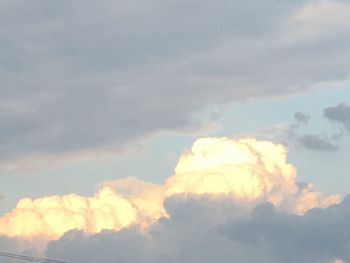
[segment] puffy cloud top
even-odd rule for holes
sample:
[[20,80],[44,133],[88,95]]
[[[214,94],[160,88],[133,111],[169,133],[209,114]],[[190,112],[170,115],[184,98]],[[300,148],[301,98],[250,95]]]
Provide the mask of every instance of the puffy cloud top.
[[97,233],[104,229],[113,229],[117,230],[127,226],[136,221],[137,212],[131,203],[116,193],[107,188],[102,188],[92,197],[85,197],[74,194],[62,196],[51,196],[40,198],[34,200],[27,198],[20,200],[14,210],[0,219],[0,234],[9,236],[30,237],[41,236],[45,238],[57,238],[68,230],[77,229],[83,230],[89,233]]
[[294,213],[301,214],[314,207],[326,207],[339,201],[339,196],[324,197],[321,193],[314,192],[310,186],[302,187],[295,182],[296,170],[292,165],[287,162],[287,149],[282,145],[250,138],[244,139],[225,138],[205,138],[197,140],[193,145],[190,151],[184,153],[176,166],[174,175],[167,179],[164,185],[157,185],[140,181],[133,178],[105,182],[95,195],[91,197],[86,197],[73,194],[61,196],[49,196],[32,200],[28,198],[22,199],[14,210],[0,218],[0,234],[8,236],[16,236],[24,238],[42,237],[47,239],[59,237],[69,230],[77,229],[89,233],[99,233],[102,229],[118,230],[135,225],[143,229],[147,229],[161,217],[168,216],[163,204],[167,199],[175,195],[194,196],[208,196],[215,199],[225,198],[237,202],[254,204],[264,202],[271,202],[279,209]]
[[169,187],[168,194],[181,193],[187,193],[204,194],[208,193],[215,194],[221,193],[226,194],[230,194],[237,198],[242,199],[251,200],[267,196],[272,201],[279,203],[281,198],[280,193],[294,194],[298,190],[294,180],[296,176],[296,169],[291,165],[287,163],[287,150],[281,145],[277,145],[267,141],[258,141],[254,139],[247,139],[235,140],[228,138],[204,138],[196,141],[189,153],[185,153],[180,159],[175,169],[175,175],[167,180]]

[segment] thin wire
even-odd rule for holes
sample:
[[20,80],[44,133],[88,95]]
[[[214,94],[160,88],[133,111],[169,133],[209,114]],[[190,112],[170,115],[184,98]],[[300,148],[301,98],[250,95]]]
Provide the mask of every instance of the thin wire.
[[40,258],[32,257],[16,254],[9,253],[0,251],[0,257],[5,257],[10,258],[21,259],[27,261],[35,262],[50,263],[67,263],[67,262],[55,260],[45,259]]

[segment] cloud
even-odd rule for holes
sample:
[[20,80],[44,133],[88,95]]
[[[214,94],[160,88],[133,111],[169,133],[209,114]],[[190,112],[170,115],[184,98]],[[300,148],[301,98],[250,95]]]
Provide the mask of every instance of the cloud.
[[303,128],[304,125],[308,124],[311,119],[311,116],[301,112],[297,112],[294,114],[295,122],[289,125],[287,132],[288,139],[293,141],[297,143],[306,149],[311,151],[328,152],[337,151],[340,147],[335,143],[343,136],[343,132],[341,131],[330,136],[311,133],[300,134],[299,130]]
[[37,237],[48,238],[57,238],[65,232],[72,229],[81,229],[87,232],[94,233],[100,232],[103,229],[113,229],[118,230],[131,224],[136,222],[137,210],[126,200],[114,192],[106,188],[103,188],[92,197],[84,197],[73,194],[62,196],[55,196],[45,197],[34,200],[28,198],[20,200],[15,209],[10,213],[0,219],[0,234],[14,237],[19,236],[23,238]]
[[323,110],[323,116],[332,121],[337,122],[343,125],[346,129],[350,130],[350,106],[344,103],[342,103],[340,104],[332,107],[328,107]]
[[[291,27],[290,33],[295,38],[301,40],[309,40],[316,39],[320,40],[324,38],[332,37],[337,34],[343,34],[350,29],[350,22],[348,18],[350,14],[350,7],[347,1],[331,1],[323,0],[321,1],[315,1],[307,3],[304,6],[300,11],[295,13],[290,19]],[[333,19],[324,19],[324,17],[330,17]]]
[[[96,6],[94,1],[75,0],[69,3],[58,1],[53,4],[46,1],[38,1],[34,4],[21,0],[6,0],[0,2],[0,33],[3,51],[0,56],[0,76],[2,80],[0,104],[0,165],[13,164],[18,170],[29,168],[21,160],[34,155],[37,163],[46,155],[60,156],[53,161],[66,158],[70,160],[82,152],[119,151],[128,144],[143,140],[151,135],[164,130],[178,131],[199,129],[202,124],[203,112],[213,106],[220,106],[245,99],[299,92],[322,85],[333,86],[348,80],[350,64],[349,35],[338,33],[348,28],[350,5],[345,1],[285,1],[269,0],[264,2],[253,0],[243,2],[218,0],[215,4],[196,0],[167,3],[157,0],[138,0],[131,4],[124,1],[116,1]],[[333,37],[323,36],[323,31]],[[321,29],[315,28],[321,22]],[[2,168],[3,174],[9,171]]]
[[264,202],[271,202],[278,209],[301,215],[313,207],[326,207],[340,201],[338,195],[326,196],[313,190],[312,185],[300,185],[295,182],[296,174],[296,168],[287,162],[287,149],[282,145],[266,141],[259,141],[253,138],[238,139],[224,138],[204,138],[196,140],[191,149],[181,156],[175,168],[174,175],[168,178],[163,185],[158,185],[140,181],[134,178],[130,178],[102,183],[100,188],[94,196],[89,197],[72,194],[60,196],[50,196],[34,199],[26,198],[19,201],[15,209],[0,218],[0,235],[22,238],[28,240],[38,239],[47,240],[58,238],[68,231],[76,229],[88,234],[98,233],[105,229],[117,231],[133,226],[146,230],[160,218],[168,216],[163,205],[169,198],[178,195],[195,195],[234,201],[252,205]]
[[297,132],[301,127],[302,126],[308,124],[311,118],[311,116],[307,114],[300,112],[296,112],[294,115],[295,123],[289,125],[287,132],[290,139],[293,139],[298,136]]
[[[318,151],[325,151],[329,152],[336,151],[340,148],[337,143],[347,132],[343,129],[338,129],[338,132],[332,134],[328,136],[310,133],[299,135],[296,130],[300,128],[301,124],[307,124],[310,119],[310,116],[305,115],[302,113],[296,113],[295,117],[297,121],[295,124],[290,125],[290,128],[288,132],[290,138],[295,139],[298,143],[304,147],[309,150]],[[341,103],[340,105],[328,107],[323,109],[323,116],[329,120],[336,123],[340,123],[346,130],[350,130],[350,106],[348,106],[344,103]]]
[[72,231],[64,235],[60,240],[50,242],[46,252],[48,257],[61,259],[73,262],[109,262],[113,261],[124,262],[169,262],[173,263],[182,262],[232,262],[232,258],[238,262],[261,262],[278,263],[282,262],[291,263],[297,262],[310,263],[350,262],[350,250],[348,245],[350,240],[349,229],[349,197],[340,204],[323,209],[313,209],[301,216],[289,214],[277,210],[270,204],[260,204],[252,208],[244,209],[243,205],[224,198],[213,199],[203,196],[177,196],[166,200],[165,206],[169,217],[162,218],[145,233],[135,228],[124,229],[118,232],[106,231],[93,235],[87,235],[80,231]]
[[338,146],[329,141],[327,138],[323,138],[318,135],[312,134],[304,134],[298,138],[298,142],[303,146],[308,149],[316,151],[334,151],[338,150]]
[[231,240],[241,242],[252,245],[261,246],[267,245],[269,251],[273,256],[277,262],[285,261],[289,262],[329,262],[333,259],[340,258],[349,263],[350,250],[348,246],[349,238],[348,228],[349,210],[349,197],[340,204],[324,209],[312,209],[302,216],[296,216],[280,213],[276,213],[275,209],[270,205],[263,205],[256,208],[249,217],[242,220],[237,224],[228,224],[225,232]]
[[167,190],[166,195],[182,193],[222,195],[227,195],[240,200],[252,201],[261,200],[271,202],[276,205],[297,213],[302,213],[314,206],[325,206],[336,201],[335,196],[327,198],[307,188],[303,189],[298,186],[295,181],[296,175],[296,168],[287,162],[287,150],[285,146],[267,141],[258,141],[254,138],[236,139],[224,138],[205,138],[197,140],[193,145],[190,151],[182,155],[175,169],[175,175],[167,179],[166,184]]
[[299,122],[297,123],[307,124],[311,118],[310,115],[308,115],[304,113],[300,112],[296,112],[294,115],[295,119]]
[[[24,240],[20,238],[12,238],[4,236],[0,236],[0,252],[17,253],[22,254],[20,255],[35,257],[44,253],[43,249],[39,250],[41,249],[37,246],[42,243],[41,247],[45,249],[45,245],[40,240],[36,240],[36,242],[35,242]],[[15,260],[0,256],[0,258],[1,262],[6,263],[13,263],[14,261]]]

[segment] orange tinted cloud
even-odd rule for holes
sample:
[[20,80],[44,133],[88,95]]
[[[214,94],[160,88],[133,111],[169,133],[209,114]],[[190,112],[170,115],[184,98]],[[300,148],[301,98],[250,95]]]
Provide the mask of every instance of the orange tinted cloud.
[[295,182],[297,172],[295,167],[287,162],[287,150],[285,146],[267,141],[259,141],[253,138],[241,139],[237,140],[225,138],[205,138],[197,140],[193,145],[190,151],[182,155],[175,169],[175,175],[169,178],[166,183],[167,189],[167,195],[171,195],[180,193],[209,194],[220,194],[229,195],[236,199],[250,201],[268,201],[272,203],[276,206],[285,206],[285,209],[298,213],[303,213],[309,209],[315,207],[324,207],[339,202],[339,197],[335,196],[325,197],[321,194],[313,191],[311,185],[301,190]]
[[102,188],[92,197],[85,197],[74,194],[59,196],[52,196],[35,199],[26,198],[19,201],[15,209],[0,219],[0,234],[10,236],[20,236],[24,237],[41,236],[52,238],[57,238],[67,231],[73,229],[78,229],[83,230],[89,233],[95,233],[99,232],[103,229],[120,229],[127,226],[136,221],[137,212],[131,203],[116,193],[107,188]]
[[182,155],[175,169],[174,175],[167,179],[164,185],[157,185],[140,181],[134,178],[105,182],[94,196],[86,197],[73,194],[61,196],[51,196],[35,199],[26,198],[19,201],[15,209],[0,219],[0,235],[17,236],[27,238],[42,236],[50,239],[59,237],[69,230],[76,229],[82,230],[88,233],[97,233],[104,229],[118,230],[135,224],[143,228],[148,226],[166,214],[163,204],[165,198],[177,194],[209,195],[230,197],[241,202],[262,202],[269,201],[277,207],[299,214],[304,212],[313,207],[324,207],[339,202],[339,196],[324,197],[321,193],[313,191],[311,185],[301,188],[295,183],[296,173],[296,168],[287,162],[287,150],[283,145],[251,138],[238,140],[225,138],[205,138],[197,140],[189,151]]

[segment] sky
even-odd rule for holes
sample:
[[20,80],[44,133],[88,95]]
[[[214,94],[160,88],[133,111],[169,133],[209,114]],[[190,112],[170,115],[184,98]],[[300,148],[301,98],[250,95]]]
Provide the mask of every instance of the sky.
[[348,164],[350,141],[350,3],[346,0],[288,0],[204,1],[195,0],[161,1],[157,0],[111,1],[72,0],[48,1],[0,0],[0,251],[70,262],[233,262],[281,262],[350,263],[350,184]]

